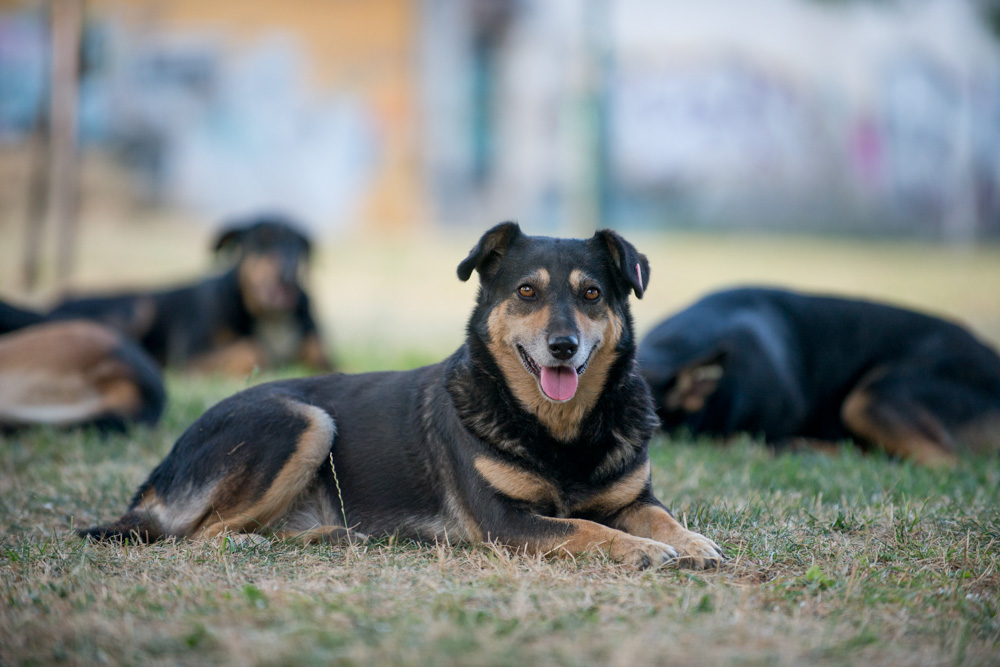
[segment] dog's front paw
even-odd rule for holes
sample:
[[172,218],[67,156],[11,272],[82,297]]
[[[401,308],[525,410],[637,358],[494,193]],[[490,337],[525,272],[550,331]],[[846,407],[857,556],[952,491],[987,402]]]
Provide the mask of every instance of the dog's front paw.
[[670,545],[650,539],[632,536],[627,539],[616,540],[611,546],[609,553],[614,560],[639,569],[655,568],[676,563],[679,555],[677,550]]
[[681,531],[671,536],[670,543],[678,553],[678,565],[694,569],[717,569],[725,559],[724,552],[714,541],[697,533],[682,528]]

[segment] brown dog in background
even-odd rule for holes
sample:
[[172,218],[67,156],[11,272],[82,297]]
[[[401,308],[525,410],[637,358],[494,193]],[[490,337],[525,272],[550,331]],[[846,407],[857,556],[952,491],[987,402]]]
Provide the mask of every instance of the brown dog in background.
[[93,426],[103,431],[119,431],[134,423],[153,425],[159,420],[165,401],[164,389],[157,366],[137,345],[110,328],[96,323],[78,320],[50,322],[38,314],[0,301],[0,430],[10,430],[33,425],[72,426]]

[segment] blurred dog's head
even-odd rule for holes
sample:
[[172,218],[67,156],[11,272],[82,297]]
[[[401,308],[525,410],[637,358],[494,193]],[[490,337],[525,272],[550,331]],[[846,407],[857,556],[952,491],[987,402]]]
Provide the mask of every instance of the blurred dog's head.
[[243,299],[249,311],[256,316],[285,312],[294,309],[300,297],[311,250],[311,242],[291,219],[278,215],[265,215],[234,221],[226,226],[219,234],[214,245],[216,253],[235,264]]

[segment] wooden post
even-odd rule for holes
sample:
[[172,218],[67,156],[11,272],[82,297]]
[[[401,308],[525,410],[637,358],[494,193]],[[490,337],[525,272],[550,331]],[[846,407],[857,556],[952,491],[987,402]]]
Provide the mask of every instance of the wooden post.
[[30,292],[36,288],[39,280],[42,239],[46,219],[50,169],[50,149],[48,115],[39,108],[30,139],[30,166],[27,198],[24,255],[22,267],[22,283],[25,290]]
[[78,224],[78,189],[77,120],[81,39],[83,15],[83,0],[51,0],[51,19],[52,61],[50,103],[50,171],[49,207],[53,217],[57,236],[56,273],[60,289],[64,288],[73,266]]

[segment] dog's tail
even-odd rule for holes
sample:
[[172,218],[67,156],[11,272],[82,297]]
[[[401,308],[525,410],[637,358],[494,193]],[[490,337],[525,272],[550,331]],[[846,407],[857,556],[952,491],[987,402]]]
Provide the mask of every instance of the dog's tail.
[[78,530],[77,534],[83,538],[89,538],[99,542],[127,542],[146,543],[153,542],[163,537],[162,533],[151,519],[144,513],[130,511],[116,521],[109,524]]

